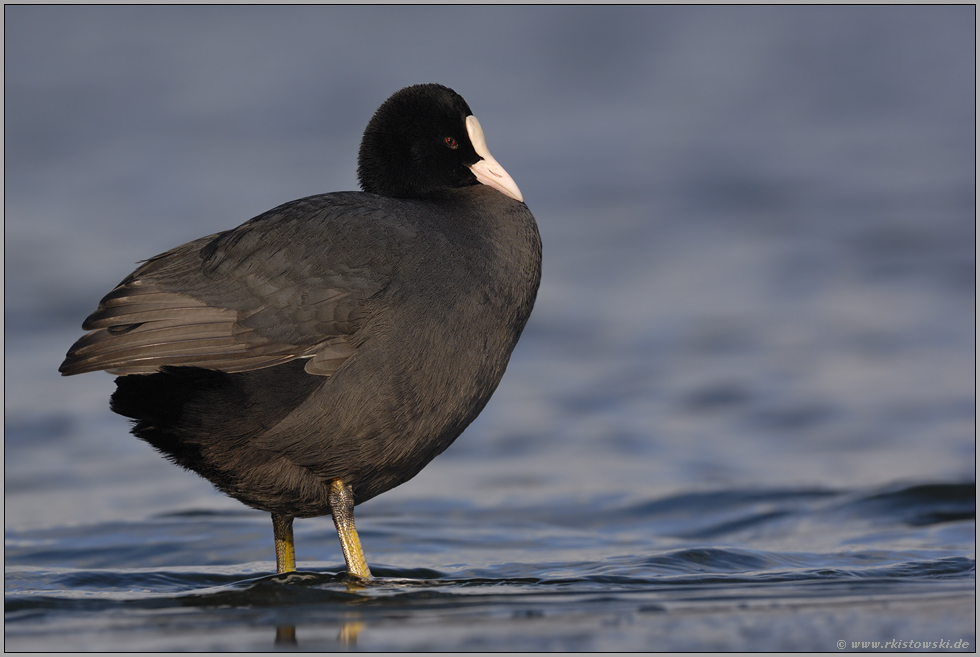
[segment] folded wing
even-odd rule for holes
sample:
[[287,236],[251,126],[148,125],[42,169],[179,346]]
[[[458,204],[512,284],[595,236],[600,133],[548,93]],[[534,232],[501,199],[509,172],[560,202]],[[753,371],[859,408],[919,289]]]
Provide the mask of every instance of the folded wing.
[[[342,248],[352,226],[336,219],[330,222],[340,237],[323,243],[314,221],[294,222],[289,218],[307,210],[312,198],[277,208],[232,231],[196,240],[149,260],[102,299],[97,310],[82,325],[89,332],[73,345],[60,369],[64,376],[100,370],[120,375],[153,373],[165,366],[194,366],[232,373],[268,367],[301,358],[309,359],[304,369],[311,374],[329,376],[356,352],[353,336],[364,318],[363,303],[385,285],[384,267],[359,268],[349,263],[358,256]],[[337,245],[336,263],[325,268],[322,253]],[[268,239],[273,225],[277,227],[274,241]]]

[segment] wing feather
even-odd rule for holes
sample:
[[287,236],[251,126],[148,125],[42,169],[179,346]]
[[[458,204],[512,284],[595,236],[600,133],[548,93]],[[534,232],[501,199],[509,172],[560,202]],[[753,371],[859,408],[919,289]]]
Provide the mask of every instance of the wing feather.
[[302,199],[276,208],[233,230],[201,238],[150,259],[102,299],[97,310],[82,324],[87,333],[72,346],[59,370],[65,375],[101,370],[117,374],[141,374],[157,372],[162,366],[191,366],[234,372],[263,368],[306,357],[306,372],[327,377],[355,353],[357,341],[350,339],[365,319],[364,303],[388,284],[391,264],[397,262],[396,232],[379,231],[363,220],[355,198],[342,193]]
[[[195,299],[174,293],[155,292],[151,294],[124,295],[116,293],[111,301],[101,306],[82,326],[90,331],[73,345],[62,368],[64,375],[103,370],[116,374],[153,373],[164,365],[204,367],[229,372],[245,371],[278,364],[316,352],[315,347],[275,343],[240,325],[237,311],[210,307]],[[153,301],[145,306],[139,301],[145,298]]]

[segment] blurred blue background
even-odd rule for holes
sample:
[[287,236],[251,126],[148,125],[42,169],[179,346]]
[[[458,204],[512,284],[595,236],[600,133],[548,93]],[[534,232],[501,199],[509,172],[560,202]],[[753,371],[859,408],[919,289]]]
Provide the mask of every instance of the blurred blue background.
[[[5,12],[5,525],[8,531],[138,519],[187,510],[236,511],[243,508],[191,474],[175,468],[127,433],[127,422],[107,410],[113,377],[101,373],[61,379],[56,369],[99,299],[143,259],[200,236],[227,229],[283,202],[311,194],[356,188],[355,160],[361,132],[377,106],[398,88],[437,81],[463,94],[484,127],[491,152],[516,180],[539,224],[544,243],[544,277],[534,313],[497,394],[469,431],[413,481],[357,509],[360,517],[443,498],[480,507],[643,501],[691,491],[780,486],[851,489],[906,483],[975,481],[975,10],[974,6],[814,7],[6,7]],[[336,545],[306,545],[310,558],[336,560]],[[257,547],[241,559],[270,559]],[[397,546],[383,557],[400,564]]]

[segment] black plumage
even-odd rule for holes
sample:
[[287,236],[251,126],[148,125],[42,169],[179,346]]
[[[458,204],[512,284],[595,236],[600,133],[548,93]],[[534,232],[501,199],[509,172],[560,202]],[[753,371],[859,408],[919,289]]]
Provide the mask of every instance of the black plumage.
[[350,505],[366,501],[410,479],[448,446],[482,410],[498,384],[531,311],[540,279],[541,243],[535,222],[513,181],[487,152],[480,126],[459,94],[439,85],[420,85],[399,91],[381,106],[365,131],[357,171],[364,192],[341,192],[314,196],[284,204],[229,231],[201,238],[148,260],[107,295],[82,327],[90,331],[72,347],[60,369],[66,375],[103,369],[119,375],[111,409],[134,420],[133,432],[179,465],[203,475],[224,492],[249,505],[289,519],[339,513],[330,489],[345,490]]

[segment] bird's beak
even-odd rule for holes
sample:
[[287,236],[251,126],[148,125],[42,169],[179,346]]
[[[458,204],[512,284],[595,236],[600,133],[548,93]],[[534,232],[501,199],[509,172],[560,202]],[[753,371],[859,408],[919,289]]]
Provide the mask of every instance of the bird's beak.
[[482,128],[475,116],[471,115],[466,118],[466,126],[469,138],[476,152],[481,158],[478,162],[469,166],[480,183],[485,184],[522,203],[523,197],[518,187],[512,178],[492,156],[487,148]]

